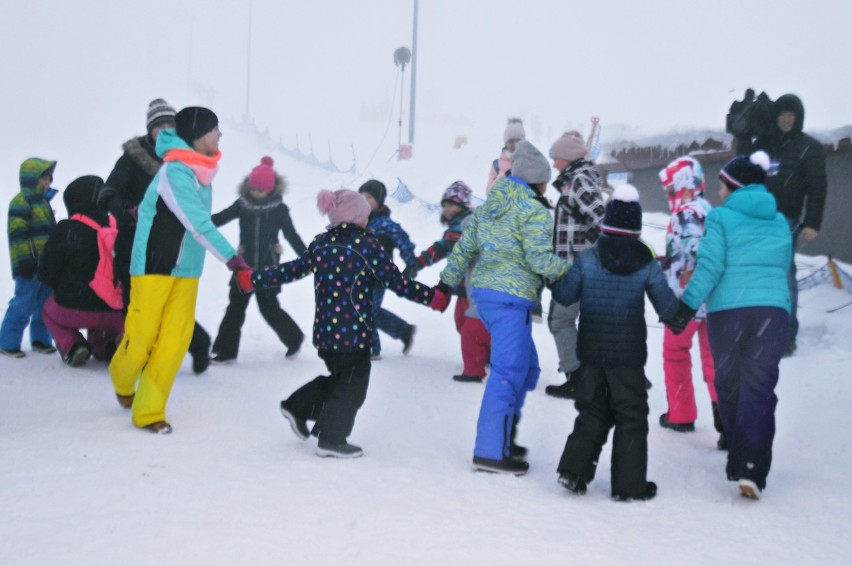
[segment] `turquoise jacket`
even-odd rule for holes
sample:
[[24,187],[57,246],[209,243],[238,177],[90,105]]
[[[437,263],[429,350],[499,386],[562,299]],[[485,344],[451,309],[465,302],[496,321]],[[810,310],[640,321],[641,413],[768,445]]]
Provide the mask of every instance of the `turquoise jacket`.
[[790,312],[791,305],[787,277],[792,257],[792,240],[789,226],[783,215],[778,212],[775,199],[763,185],[748,185],[731,193],[721,207],[714,208],[707,216],[705,230],[698,252],[697,267],[682,296],[683,301],[696,310],[706,299],[707,311],[711,312],[747,307],[778,307]]
[[441,274],[441,281],[454,288],[465,278],[468,265],[476,261],[468,286],[474,288],[483,288],[503,292],[532,301],[538,301],[545,277],[550,280],[562,279],[570,267],[570,263],[554,254],[552,245],[553,221],[549,212],[537,198],[533,190],[521,179],[512,176],[502,178],[492,187],[484,204],[477,208],[463,231],[461,239],[447,258],[447,265]]
[[[134,240],[130,271],[131,275],[143,275],[156,274],[182,277],[199,278],[202,272],[205,256],[205,249],[224,262],[235,256],[236,251],[221,234],[211,221],[212,193],[212,180],[217,168],[193,163],[165,159],[166,161],[152,180],[138,209],[138,222]],[[156,154],[163,159],[167,152],[174,149],[191,150],[187,143],[175,134],[174,129],[163,129],[158,136],[156,144]]]

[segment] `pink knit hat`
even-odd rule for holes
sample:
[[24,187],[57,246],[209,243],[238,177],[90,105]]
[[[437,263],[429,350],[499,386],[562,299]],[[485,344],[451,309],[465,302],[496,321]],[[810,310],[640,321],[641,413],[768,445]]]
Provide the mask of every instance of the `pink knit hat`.
[[365,224],[371,211],[370,205],[362,194],[348,189],[341,189],[336,191],[322,190],[318,193],[317,200],[318,209],[323,213],[328,215],[331,226],[347,223],[359,225]]
[[565,133],[558,139],[552,145],[549,152],[551,159],[562,159],[569,163],[586,156],[587,149],[582,136],[578,131],[570,131]]
[[261,159],[261,163],[252,170],[248,178],[248,185],[249,189],[259,189],[266,193],[270,193],[274,190],[276,182],[276,175],[273,166],[274,162],[272,157],[265,156]]

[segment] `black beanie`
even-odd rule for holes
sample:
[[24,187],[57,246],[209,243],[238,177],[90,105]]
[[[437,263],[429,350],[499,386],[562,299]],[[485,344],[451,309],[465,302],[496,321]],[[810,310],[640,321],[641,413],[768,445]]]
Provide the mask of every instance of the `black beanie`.
[[195,141],[207,134],[217,127],[219,122],[217,116],[209,109],[202,107],[187,107],[178,112],[175,117],[176,131],[177,135],[190,145]]
[[387,190],[384,184],[377,180],[370,180],[361,185],[361,186],[358,190],[359,193],[366,193],[373,197],[379,206],[383,206],[387,195]]
[[624,184],[617,187],[606,205],[601,227],[602,232],[609,235],[639,238],[642,228],[642,211],[640,203],[638,190],[633,186],[628,184]]
[[104,185],[104,181],[100,177],[92,175],[87,175],[78,178],[71,182],[63,192],[63,199],[69,217],[77,213],[83,213],[97,208],[96,203],[97,198],[100,188]]

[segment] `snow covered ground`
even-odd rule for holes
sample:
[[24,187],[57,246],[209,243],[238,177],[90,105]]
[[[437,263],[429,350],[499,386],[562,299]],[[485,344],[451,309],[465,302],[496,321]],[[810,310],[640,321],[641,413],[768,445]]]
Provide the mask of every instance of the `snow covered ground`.
[[[298,441],[278,411],[279,400],[325,369],[308,344],[292,362],[253,306],[249,307],[238,363],[193,375],[188,358],[179,374],[167,409],[175,434],[157,437],[135,429],[115,399],[104,363],[93,362],[78,370],[62,365],[59,356],[30,353],[22,360],[0,359],[0,564],[71,564],[836,564],[849,562],[848,524],[852,521],[851,452],[846,440],[849,428],[852,307],[826,313],[852,300],[850,295],[827,284],[801,293],[801,332],[796,356],[782,361],[774,461],[762,501],[743,500],[724,474],[725,454],[716,450],[709,398],[698,374],[695,379],[699,410],[696,433],[680,434],[659,428],[657,418],[666,408],[661,358],[662,328],[648,313],[650,399],[649,476],[660,488],[652,502],[616,503],[609,499],[609,445],[605,447],[597,477],[584,497],[573,496],[557,484],[556,465],[576,414],[573,403],[545,396],[544,385],[561,383],[553,342],[545,323],[533,327],[543,370],[538,389],[529,395],[518,441],[530,448],[530,473],[519,478],[472,472],[471,457],[482,386],[451,381],[461,369],[458,338],[449,313],[442,315],[389,295],[386,306],[419,326],[411,354],[403,357],[400,343],[385,339],[382,361],[374,363],[369,393],[350,440],[364,448],[366,457],[348,462],[315,457],[315,441]],[[293,187],[287,197],[298,231],[307,242],[324,227],[313,200],[318,189],[344,185],[355,188],[372,174],[394,189],[397,176],[424,202],[437,202],[444,187],[461,177],[480,195],[498,144],[451,150],[452,136],[444,144],[418,147],[411,162],[389,161],[383,154],[368,165],[368,176],[329,175],[270,152]],[[218,211],[232,201],[237,182],[270,150],[224,124],[223,156],[214,205]],[[214,336],[227,302],[227,268],[208,257],[196,317]],[[390,198],[393,214],[408,230],[420,251],[442,234],[437,217],[415,201],[403,205]],[[314,304],[310,278],[283,288],[280,300],[306,333],[310,331]],[[644,237],[661,250],[666,215],[648,214]],[[88,167],[66,156],[45,156],[60,159],[56,183],[61,189],[73,179],[65,172]],[[824,265],[827,258],[798,256],[803,275]],[[0,279],[0,302],[12,295],[8,273]],[[435,284],[440,268],[425,270],[418,279]],[[99,157],[103,177],[118,154]],[[235,242],[238,227],[233,222],[224,231]],[[7,250],[2,246],[0,265],[7,265]]]

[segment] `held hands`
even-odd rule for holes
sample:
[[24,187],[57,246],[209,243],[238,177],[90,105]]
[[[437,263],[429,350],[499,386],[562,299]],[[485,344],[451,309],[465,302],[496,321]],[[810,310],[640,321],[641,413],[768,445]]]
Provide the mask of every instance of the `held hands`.
[[689,323],[695,315],[696,311],[681,300],[679,302],[678,309],[674,317],[664,322],[666,326],[673,334],[678,335],[684,331]]
[[428,306],[434,310],[444,313],[448,307],[450,301],[451,291],[449,287],[442,281],[433,287],[433,297]]
[[239,289],[242,293],[247,294],[253,292],[255,289],[252,282],[253,270],[249,269],[238,269],[235,273],[235,278]]
[[403,277],[410,280],[416,278],[417,274],[419,270],[419,266],[415,263],[414,264],[407,266],[402,272]]
[[251,271],[251,266],[247,264],[243,258],[240,255],[236,255],[226,262],[226,265],[230,271],[235,272],[241,270],[247,270]]

